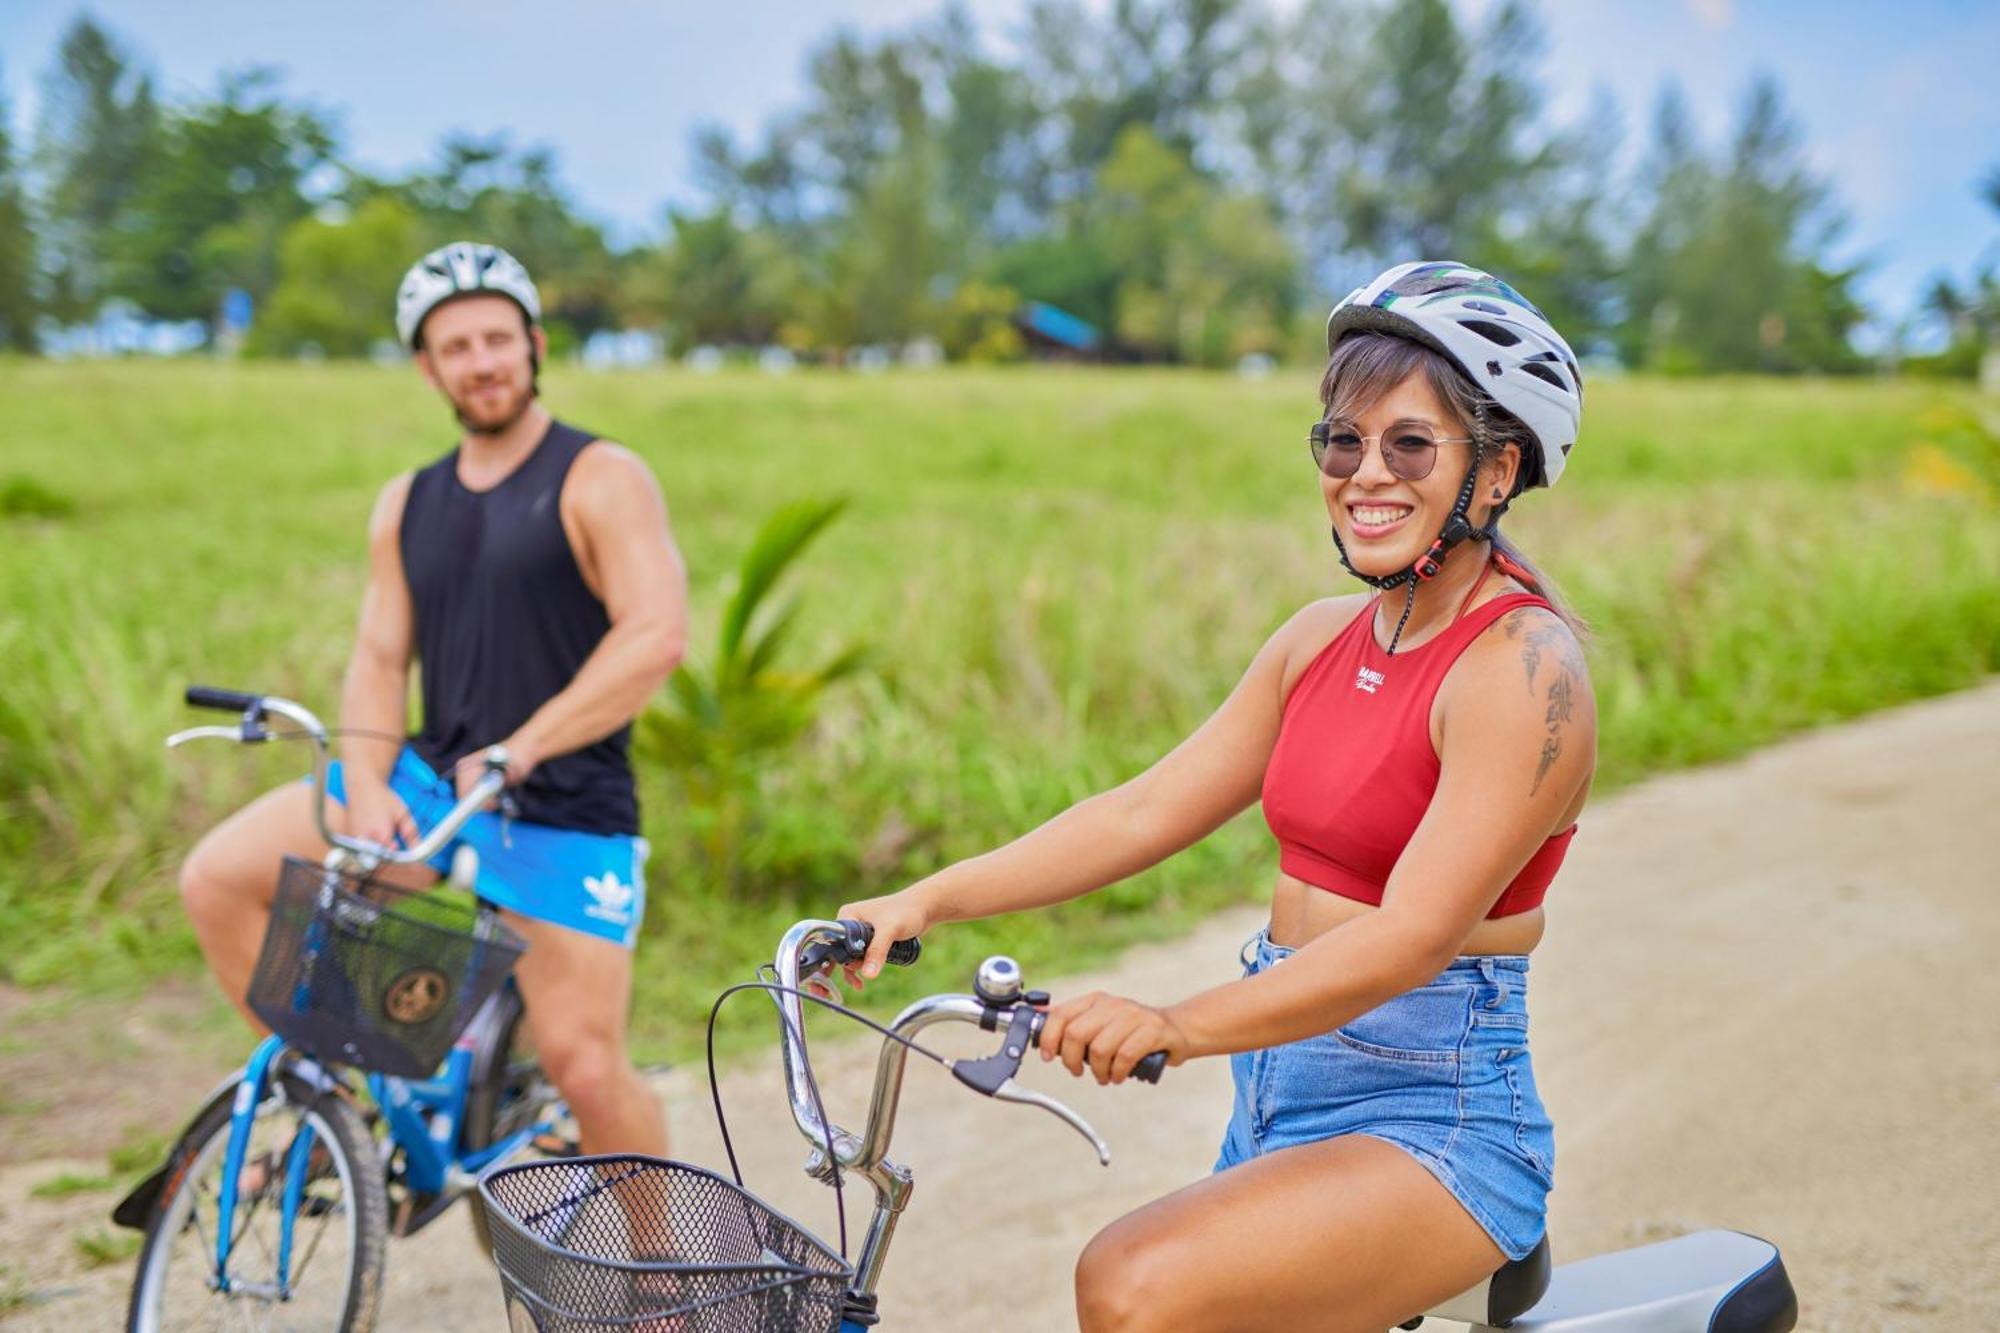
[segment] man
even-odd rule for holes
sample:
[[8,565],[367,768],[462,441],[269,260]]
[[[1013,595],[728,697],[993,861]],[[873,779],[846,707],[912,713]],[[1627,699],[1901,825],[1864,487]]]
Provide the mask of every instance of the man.
[[[538,401],[537,374],[546,349],[537,290],[519,262],[494,246],[459,242],[426,255],[406,274],[397,299],[397,332],[426,380],[449,402],[463,431],[457,447],[429,466],[394,479],[381,492],[370,523],[368,580],[343,693],[343,759],[328,775],[342,831],[377,841],[413,843],[477,778],[484,748],[504,745],[515,812],[477,814],[460,837],[480,853],[479,889],[530,942],[516,970],[540,1062],[575,1114],[585,1152],[667,1153],[664,1111],[626,1057],[625,1026],[645,884],[635,788],[628,756],[630,722],[678,663],[684,645],[685,577],[659,489],[647,465],[626,449],[554,420]],[[185,862],[182,893],[209,966],[240,1008],[262,939],[281,855],[322,856],[308,787],[296,784],[268,793],[211,831]],[[408,674],[413,657],[422,663],[422,729],[404,741]]]

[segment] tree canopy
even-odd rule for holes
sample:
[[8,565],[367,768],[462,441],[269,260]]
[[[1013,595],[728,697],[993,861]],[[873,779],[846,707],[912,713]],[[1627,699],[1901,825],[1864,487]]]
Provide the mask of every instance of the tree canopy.
[[[1619,170],[1621,126],[1607,93],[1573,126],[1551,121],[1537,74],[1544,33],[1529,0],[1506,0],[1469,19],[1444,0],[1306,0],[1284,14],[1253,0],[1031,0],[1016,41],[1001,55],[959,5],[887,36],[835,29],[810,51],[796,102],[748,137],[705,125],[693,134],[694,179],[659,184],[675,200],[657,235],[620,247],[572,198],[551,151],[501,135],[448,137],[430,162],[396,177],[372,176],[349,160],[336,117],[296,96],[266,70],[224,72],[210,93],[163,100],[139,56],[87,15],[69,26],[44,77],[43,111],[25,162],[0,125],[0,346],[31,349],[45,323],[84,321],[115,299],[158,317],[219,321],[226,293],[246,292],[255,312],[250,353],[360,355],[389,335],[390,294],[401,268],[430,245],[472,236],[509,247],[537,276],[557,350],[606,328],[659,328],[674,346],[779,344],[836,358],[859,346],[933,338],[953,356],[1019,356],[1016,317],[1028,302],[1048,303],[1098,328],[1106,356],[1207,364],[1304,347],[1325,301],[1386,264],[1417,256],[1455,258],[1498,270],[1536,297],[1580,349],[1667,371],[1855,369],[1856,267],[1833,261],[1843,219],[1772,79],[1752,83],[1727,143],[1703,144],[1677,87],[1662,89],[1637,169]],[[1941,279],[1931,305],[1961,322],[1987,298]]]

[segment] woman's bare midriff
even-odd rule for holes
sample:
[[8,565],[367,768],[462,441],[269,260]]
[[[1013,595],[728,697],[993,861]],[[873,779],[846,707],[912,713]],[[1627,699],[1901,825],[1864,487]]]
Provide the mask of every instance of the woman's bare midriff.
[[[1273,944],[1296,948],[1336,927],[1380,909],[1376,906],[1345,898],[1280,872],[1274,893],[1269,933]],[[1480,921],[1460,949],[1460,954],[1528,954],[1541,940],[1545,926],[1545,913],[1538,907],[1522,913]]]

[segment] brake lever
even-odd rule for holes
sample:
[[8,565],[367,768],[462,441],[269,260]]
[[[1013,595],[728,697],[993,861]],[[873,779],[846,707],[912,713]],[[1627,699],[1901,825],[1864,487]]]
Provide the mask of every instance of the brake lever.
[[1048,1111],[1080,1133],[1094,1147],[1101,1165],[1109,1167],[1110,1154],[1106,1143],[1089,1124],[1067,1106],[1044,1094],[1021,1086],[1009,1077],[991,1095],[998,1100],[1039,1107]]
[[1072,1127],[1091,1143],[1102,1165],[1110,1165],[1109,1147],[1089,1124],[1059,1101],[1018,1084],[1014,1078],[1029,1047],[1034,1044],[1045,1016],[1041,1010],[1025,1003],[1014,1006],[1000,1050],[982,1059],[948,1061],[948,1066],[959,1081],[994,1099],[1043,1108]]

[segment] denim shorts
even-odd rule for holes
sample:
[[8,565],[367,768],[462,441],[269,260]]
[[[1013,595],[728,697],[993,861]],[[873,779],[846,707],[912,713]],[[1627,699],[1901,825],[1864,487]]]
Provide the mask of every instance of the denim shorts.
[[[479,811],[429,864],[441,875],[448,874],[457,848],[466,844],[479,854],[476,892],[485,899],[530,918],[546,921],[633,948],[644,910],[647,845],[643,838],[565,829]],[[398,755],[388,785],[404,801],[420,831],[428,833],[457,803],[452,783],[438,775],[407,745]],[[342,763],[329,763],[327,791],[332,800],[346,803]]]
[[[1461,956],[1429,983],[1397,997],[1338,1029],[1285,1045],[1231,1056],[1235,1103],[1215,1171],[1279,1149],[1356,1133],[1381,1139],[1405,1150],[1441,1182],[1511,1260],[1525,1256],[1544,1235],[1554,1156],[1553,1128],[1537,1092],[1527,1045],[1526,955]],[[1245,977],[1269,969],[1293,954],[1261,931],[1243,947]]]

